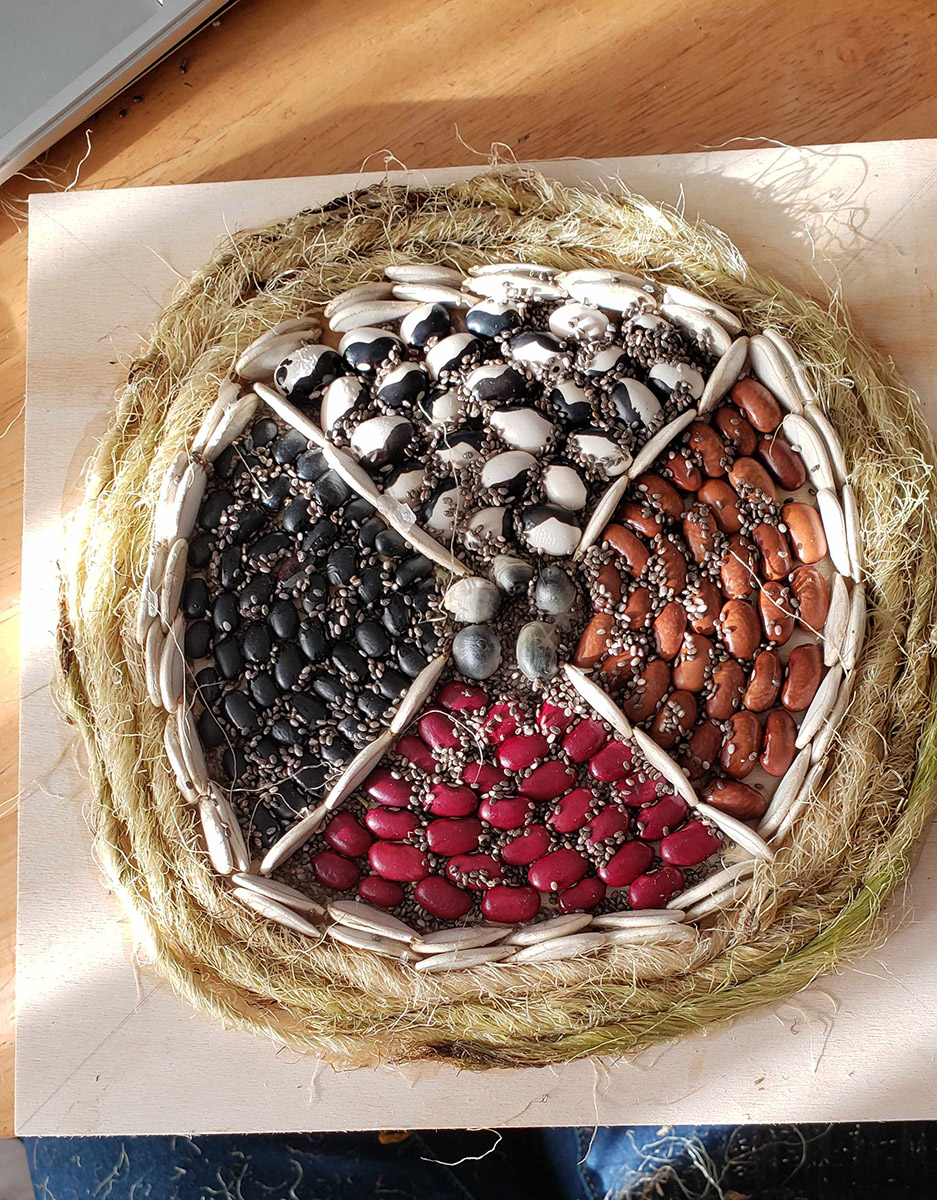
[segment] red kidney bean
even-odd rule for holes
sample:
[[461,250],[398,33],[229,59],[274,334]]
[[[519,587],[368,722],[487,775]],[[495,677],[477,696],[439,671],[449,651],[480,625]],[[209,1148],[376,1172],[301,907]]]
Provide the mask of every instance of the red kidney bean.
[[414,889],[414,898],[424,910],[441,920],[456,920],[466,915],[473,908],[473,902],[469,893],[454,885],[446,879],[439,876],[430,876],[417,883]]
[[719,850],[722,845],[722,837],[711,827],[698,820],[691,820],[681,828],[663,838],[660,844],[660,855],[664,862],[680,867],[692,867],[700,864]]
[[[504,770],[489,763],[481,762],[468,763],[462,768],[461,777],[463,783],[469,786],[484,798],[499,784],[507,780],[508,774]],[[450,812],[445,813],[441,812],[437,815],[450,816],[468,815],[467,814]]]
[[619,834],[627,833],[630,827],[631,818],[630,813],[613,804],[602,809],[589,823],[589,831],[586,841],[590,849],[615,838]]
[[426,744],[433,749],[442,749],[456,747],[459,743],[459,737],[453,720],[445,714],[435,711],[427,714],[420,718],[418,725],[420,735]]
[[429,851],[448,857],[460,854],[465,854],[477,849],[482,831],[481,821],[472,817],[457,819],[444,818],[429,822],[425,830]]
[[730,405],[724,405],[715,410],[713,417],[713,423],[729,446],[733,448],[737,455],[750,456],[755,453],[757,442],[757,435],[748,420],[736,409]]
[[368,828],[376,837],[390,841],[401,841],[407,838],[417,828],[419,823],[415,814],[409,810],[379,807],[370,810],[366,813],[365,820]]
[[762,768],[771,776],[778,778],[784,775],[796,756],[796,744],[797,728],[793,719],[786,710],[778,708],[770,711],[765,719],[763,748],[760,758]]
[[679,867],[666,864],[655,871],[642,874],[630,885],[628,895],[629,904],[632,909],[662,908],[684,888],[684,876]]
[[686,749],[679,757],[679,763],[690,779],[694,781],[703,777],[711,768],[718,758],[722,742],[722,732],[712,720],[705,719],[695,729],[691,735]]
[[745,538],[738,534],[733,534],[729,538],[720,567],[720,579],[723,592],[728,598],[743,599],[750,596],[759,580],[757,572],[759,557],[755,547]]
[[795,646],[790,653],[781,694],[781,704],[791,712],[799,712],[805,710],[813,699],[823,675],[823,664],[822,651],[818,645],[812,643]]
[[489,922],[510,924],[530,922],[539,911],[542,902],[539,894],[533,887],[499,884],[487,890],[482,899],[481,906],[483,915]]
[[806,469],[802,459],[782,437],[761,437],[758,442],[757,451],[759,457],[780,485],[788,492],[795,492],[806,483]]
[[504,862],[513,866],[528,866],[548,853],[552,844],[550,832],[544,825],[529,825],[502,847],[501,856]]
[[622,577],[610,561],[601,564],[597,571],[595,583],[595,594],[601,597],[607,602],[616,604],[620,601],[622,592]]
[[545,801],[555,799],[573,785],[576,779],[576,770],[557,760],[550,760],[540,765],[518,785],[518,792],[522,795],[538,801]]
[[499,765],[510,771],[525,770],[546,753],[548,746],[546,738],[540,734],[516,734],[506,739],[499,747],[496,754]]
[[668,750],[688,736],[696,721],[698,708],[696,698],[691,692],[678,690],[671,693],[656,712],[651,728],[651,734],[658,745]]
[[373,839],[357,819],[347,812],[340,812],[333,817],[324,831],[324,840],[331,848],[348,857],[359,857],[365,855]]
[[674,600],[665,605],[654,621],[652,627],[657,653],[660,658],[669,660],[674,658],[680,648],[687,625],[687,612],[679,601]]
[[395,745],[395,752],[422,772],[430,774],[435,773],[438,767],[438,761],[421,738],[415,735],[405,735],[398,740]]
[[778,646],[785,644],[791,637],[794,629],[793,600],[790,588],[776,580],[764,583],[759,592],[759,612],[766,639]]
[[362,788],[369,798],[381,804],[400,808],[408,806],[413,797],[413,789],[412,784],[387,768],[379,767],[366,778]]
[[[312,857],[311,864],[317,879],[325,887],[331,890],[346,891],[354,887],[360,878],[361,872],[357,864],[348,858],[329,850],[321,850]],[[385,843],[374,843],[378,845]]]
[[631,575],[635,578],[640,578],[646,568],[650,557],[650,553],[644,543],[630,530],[619,524],[613,523],[605,528],[602,537],[624,560]]
[[716,430],[705,422],[695,421],[688,428],[684,439],[690,451],[699,458],[704,473],[711,478],[724,476],[730,460],[725,443]]
[[576,719],[573,709],[558,706],[546,700],[541,707],[538,717],[538,725],[542,732],[546,733],[555,732],[565,732]]
[[698,490],[697,497],[711,509],[718,529],[725,534],[734,534],[739,532],[742,526],[742,521],[738,495],[725,479],[710,479]]
[[637,815],[638,837],[644,840],[655,841],[669,835],[685,819],[688,809],[686,801],[674,794],[664,796],[654,804],[641,809]]
[[563,891],[572,886],[585,876],[589,868],[589,864],[585,858],[574,850],[567,848],[562,848],[550,852],[529,867],[528,878],[531,885],[541,892],[554,892]]
[[797,604],[797,616],[802,625],[816,633],[821,633],[828,614],[830,599],[830,591],[828,583],[817,567],[810,565],[803,565],[797,567],[791,574],[790,587]]
[[601,666],[602,686],[613,695],[617,694],[633,677],[633,668],[640,658],[640,653],[637,647],[630,647],[621,654],[608,657]]
[[491,744],[499,744],[509,737],[516,731],[518,724],[517,717],[511,705],[506,702],[500,702],[490,706],[482,727],[487,741]]
[[673,596],[679,595],[685,589],[687,578],[687,564],[684,556],[674,543],[666,537],[658,541],[657,546],[656,562],[663,578],[663,586],[668,589]]
[[653,862],[654,852],[646,842],[634,840],[626,843],[598,870],[599,878],[610,887],[618,888],[630,886]]
[[430,789],[428,809],[434,816],[446,818],[457,818],[469,816],[476,811],[478,799],[474,791],[469,786],[455,786],[440,782]]
[[403,903],[405,896],[403,888],[397,883],[387,880],[375,875],[369,875],[362,878],[358,884],[357,893],[362,900],[379,908],[388,909]]
[[653,715],[670,686],[671,680],[671,670],[667,663],[659,659],[652,659],[636,679],[633,690],[623,706],[624,711],[631,721],[640,722]]
[[615,784],[619,802],[630,807],[640,807],[653,802],[657,799],[659,791],[659,784],[653,780],[640,781],[633,777],[628,777]]
[[741,704],[745,683],[744,671],[738,661],[729,658],[716,666],[712,672],[711,689],[705,703],[706,716],[718,721],[728,720]]
[[573,665],[583,669],[588,669],[595,665],[606,653],[608,642],[614,627],[614,617],[606,613],[597,613],[588,622],[579,640],[572,659]]
[[684,509],[683,501],[674,487],[658,474],[646,472],[636,478],[632,485],[633,492],[638,493],[641,503],[646,504],[653,510],[671,521],[677,521],[681,519]]
[[705,786],[702,793],[705,800],[714,807],[740,820],[753,820],[762,817],[767,809],[768,801],[764,795],[749,785],[736,780],[714,779]]
[[436,702],[447,710],[455,712],[478,711],[484,709],[489,701],[488,694],[480,687],[454,681],[450,681],[441,688],[436,697]]
[[373,871],[384,878],[399,882],[416,882],[426,877],[430,872],[429,861],[418,847],[401,843],[385,841],[377,841],[369,849],[369,860]]
[[601,782],[613,782],[624,777],[630,771],[633,757],[632,752],[628,746],[621,741],[611,740],[589,760],[589,772],[593,777]]
[[609,738],[608,730],[603,722],[590,718],[582,719],[566,733],[561,744],[563,752],[575,763],[584,762],[600,749]]
[[730,391],[730,399],[745,415],[756,430],[763,433],[773,433],[781,424],[782,412],[775,398],[769,390],[753,378],[746,378],[738,381]]
[[515,796],[494,800],[483,800],[478,810],[478,814],[481,819],[494,828],[502,830],[513,830],[523,826],[532,807],[532,803],[527,799]]
[[772,707],[779,693],[783,676],[783,669],[778,655],[773,649],[765,649],[756,656],[751,674],[742,699],[743,706],[753,712],[762,712]]
[[595,795],[591,789],[586,787],[577,787],[560,799],[547,819],[547,824],[560,833],[570,833],[584,827],[590,818],[597,803]]
[[638,586],[630,593],[625,604],[624,611],[618,614],[618,621],[624,630],[639,630],[646,626],[652,610],[652,600],[649,588],[642,586]]
[[562,892],[558,898],[558,906],[561,912],[566,913],[580,911],[592,911],[605,898],[607,887],[601,880],[590,876]]
[[723,641],[730,654],[736,659],[747,660],[753,656],[761,639],[761,629],[759,619],[754,608],[747,601],[740,599],[731,599],[722,607],[719,623]]
[[504,873],[500,863],[489,854],[481,853],[468,853],[450,858],[446,868],[447,874],[452,882],[473,890],[485,890],[492,881],[499,881]]
[[683,645],[673,670],[673,684],[679,690],[698,692],[705,686],[706,680],[714,659],[714,647],[712,642],[704,636],[696,633],[688,633],[685,637]]

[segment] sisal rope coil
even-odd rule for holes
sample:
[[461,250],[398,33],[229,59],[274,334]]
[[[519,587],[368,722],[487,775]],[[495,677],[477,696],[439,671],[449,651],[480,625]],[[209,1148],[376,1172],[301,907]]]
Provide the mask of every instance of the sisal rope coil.
[[[622,191],[596,194],[560,187],[535,174],[509,171],[433,189],[376,187],[234,239],[176,292],[120,392],[114,417],[93,461],[63,567],[59,644],[63,707],[86,741],[96,857],[130,917],[136,950],[181,995],[213,1017],[343,1065],[422,1059],[450,1060],[467,1067],[528,1066],[630,1052],[785,998],[880,941],[888,928],[884,904],[906,877],[934,809],[937,745],[934,602],[937,595],[937,486],[935,449],[914,398],[886,361],[855,334],[841,308],[826,309],[752,270],[722,232]],[[508,259],[539,261],[557,268],[620,266],[705,293],[739,313],[748,327],[777,326],[800,350],[821,405],[840,433],[859,504],[871,624],[848,713],[831,745],[830,771],[772,864],[758,863],[753,890],[702,932],[699,945],[621,946],[556,964],[492,966],[433,976],[333,942],[296,936],[241,908],[212,869],[199,839],[194,808],[183,802],[163,755],[164,715],[148,703],[134,620],[161,479],[168,465],[192,438],[237,354],[263,331],[292,314],[310,312],[355,283],[380,278],[388,263],[423,259],[459,267]]]

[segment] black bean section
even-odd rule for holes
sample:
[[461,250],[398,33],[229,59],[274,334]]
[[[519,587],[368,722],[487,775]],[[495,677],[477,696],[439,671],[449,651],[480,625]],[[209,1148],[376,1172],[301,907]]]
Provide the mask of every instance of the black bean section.
[[398,586],[402,589],[408,589],[415,583],[426,578],[432,571],[432,561],[423,555],[416,555],[407,559],[398,566],[395,572],[395,579]]
[[404,597],[398,593],[391,593],[386,599],[381,619],[388,632],[394,637],[401,637],[407,630],[411,622],[411,613]]
[[341,507],[349,499],[351,492],[348,485],[336,471],[330,469],[315,482],[312,493],[324,512],[331,512]]
[[185,582],[182,593],[181,602],[182,611],[187,618],[194,619],[204,617],[208,611],[210,604],[210,596],[208,586],[204,579],[197,577],[190,577]]
[[229,739],[225,731],[215,716],[210,710],[206,709],[200,715],[196,723],[197,733],[203,747],[207,750],[211,750],[227,744]]
[[348,643],[339,643],[333,647],[331,657],[333,664],[345,675],[354,682],[365,681],[369,674],[369,669],[367,660],[361,653]]
[[263,487],[260,500],[263,506],[269,513],[275,513],[280,511],[291,492],[291,481],[287,476],[281,475],[267,482]]
[[267,616],[267,620],[276,636],[281,639],[294,638],[299,630],[299,615],[292,600],[282,599],[274,602],[270,607]]
[[339,528],[329,518],[322,518],[314,524],[304,537],[302,545],[302,549],[309,554],[318,555],[326,552],[334,543]]
[[368,720],[377,721],[384,721],[390,713],[391,705],[389,700],[372,692],[364,692],[356,699],[357,706]]
[[267,445],[274,440],[278,433],[277,423],[272,418],[264,418],[253,424],[247,439],[248,444],[254,449],[258,449]]
[[358,586],[358,595],[362,602],[369,607],[375,604],[383,595],[387,585],[383,574],[377,567],[367,567],[360,575]]
[[279,689],[284,693],[292,690],[298,683],[306,661],[299,648],[294,644],[290,643],[281,647],[274,666],[274,678]]
[[393,559],[402,558],[409,550],[408,544],[397,531],[384,526],[375,536],[373,544],[375,550],[383,556]]
[[[369,501],[362,497],[358,497],[348,502],[343,511],[343,519],[345,523],[358,527],[374,517],[374,507]],[[380,518],[375,518],[382,524]]]
[[282,744],[292,746],[302,743],[306,737],[299,725],[295,724],[284,718],[280,718],[274,722],[271,730],[273,738]]
[[335,676],[323,675],[312,680],[312,688],[319,697],[331,706],[339,706],[347,702],[348,690],[345,684]]
[[242,551],[240,546],[234,545],[225,548],[220,556],[219,576],[222,587],[229,589],[234,588],[240,580],[242,564]]
[[340,721],[337,726],[337,731],[358,749],[372,739],[358,716],[347,716]]
[[281,820],[292,823],[306,805],[306,801],[298,787],[291,780],[283,780],[278,784],[276,792],[269,797],[270,808]]
[[235,445],[230,445],[223,450],[214,461],[213,466],[214,475],[218,478],[223,479],[229,479],[239,458],[239,448]]
[[259,574],[252,577],[244,586],[239,593],[238,602],[239,612],[245,616],[250,615],[269,601],[274,589],[274,578],[269,574]]
[[184,640],[184,653],[186,658],[190,660],[197,660],[207,657],[211,644],[211,626],[206,620],[199,620],[188,624],[185,631]]
[[327,576],[330,582],[337,586],[347,585],[357,573],[358,563],[356,551],[353,546],[342,546],[332,551],[327,560]]
[[329,718],[328,710],[321,700],[314,696],[302,692],[296,694],[292,700],[292,710],[298,720],[310,728],[325,724]]
[[244,775],[248,767],[246,756],[241,746],[234,745],[226,747],[221,758],[221,765],[224,775],[232,782],[236,781]]
[[385,631],[376,621],[363,621],[356,626],[355,633],[355,641],[360,650],[370,658],[384,658],[389,654],[391,647],[391,642]]
[[294,770],[293,780],[299,788],[307,792],[318,792],[324,785],[329,773],[327,766],[311,754],[304,754],[299,760],[299,766]]
[[258,805],[251,811],[251,823],[254,833],[262,848],[266,849],[271,847],[282,834],[283,830],[281,823],[268,811],[262,805]]
[[428,664],[428,659],[413,643],[407,643],[397,649],[397,660],[403,673],[414,679]]
[[204,667],[195,676],[195,683],[199,699],[206,705],[215,704],[220,698],[222,689],[218,672],[212,667]]
[[209,564],[214,548],[214,542],[210,534],[202,532],[189,541],[188,558],[188,564],[191,569],[203,569]]
[[340,735],[335,735],[330,742],[323,744],[322,749],[322,754],[325,761],[334,766],[342,765],[351,759],[354,753],[354,747],[346,738]]
[[275,678],[267,672],[259,672],[250,680],[249,689],[252,699],[262,709],[269,708],[278,701],[280,694],[280,689]]
[[256,761],[264,763],[275,764],[279,762],[280,752],[280,748],[277,742],[270,737],[265,736],[259,739],[252,752],[252,756]]
[[223,701],[224,712],[230,722],[244,732],[249,732],[258,727],[259,719],[257,709],[245,692],[233,691],[227,694]]
[[246,630],[243,639],[243,651],[246,659],[252,663],[262,663],[266,661],[272,651],[273,639],[271,631],[265,623],[254,622]]
[[291,501],[284,510],[282,518],[282,525],[284,529],[291,533],[301,532],[309,526],[311,519],[310,511],[308,503],[305,499],[300,497]]
[[233,541],[243,544],[262,529],[267,519],[267,512],[261,504],[249,504],[228,521],[227,527],[231,534]]
[[410,681],[403,675],[391,668],[385,669],[377,682],[378,689],[383,697],[393,700],[403,694],[409,686]]
[[309,662],[316,663],[322,661],[328,653],[328,641],[323,626],[318,622],[313,621],[304,624],[299,631],[299,646]]
[[287,533],[280,530],[276,530],[264,535],[252,544],[248,551],[248,555],[251,560],[255,561],[272,556],[286,549],[292,545],[292,540]]
[[239,618],[238,597],[230,592],[222,592],[216,599],[212,611],[212,622],[216,630],[222,634],[230,633],[237,628]]
[[235,497],[233,493],[225,489],[218,489],[206,495],[199,512],[198,523],[203,530],[216,530],[221,527],[224,514],[229,507],[235,503]]
[[310,449],[301,454],[296,463],[296,471],[298,478],[306,482],[314,482],[329,470],[326,460],[321,451]]
[[215,645],[214,652],[215,663],[222,676],[228,680],[236,679],[242,674],[244,667],[244,661],[241,649],[235,637],[229,636],[224,638]]
[[272,451],[274,460],[277,464],[284,465],[295,462],[298,458],[308,447],[308,440],[296,430],[291,429],[277,437],[273,444]]

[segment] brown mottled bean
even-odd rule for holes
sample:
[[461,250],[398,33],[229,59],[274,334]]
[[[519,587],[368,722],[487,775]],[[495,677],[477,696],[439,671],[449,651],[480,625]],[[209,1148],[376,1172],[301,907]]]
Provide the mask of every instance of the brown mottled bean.
[[763,433],[773,433],[781,424],[782,412],[772,393],[765,387],[753,378],[746,378],[738,381],[730,391],[730,399],[745,415],[756,430]]
[[683,521],[683,535],[693,560],[699,565],[703,564],[715,551],[717,536],[717,529],[713,511],[704,504],[695,504],[687,513]]
[[696,421],[689,426],[685,437],[685,441],[690,451],[699,456],[704,473],[711,478],[725,476],[730,459],[725,443],[713,427],[705,422]]
[[620,505],[615,515],[618,521],[648,538],[652,538],[661,532],[663,525],[663,520],[647,503],[630,500]]
[[761,819],[768,807],[768,798],[749,785],[736,780],[729,780],[718,778],[710,781],[703,789],[703,796],[707,803],[727,814],[743,821]]
[[728,598],[743,599],[751,594],[757,583],[758,554],[754,546],[739,534],[734,534],[729,539],[720,568],[720,581],[724,593]]
[[759,619],[753,606],[743,599],[729,599],[720,612],[719,623],[722,639],[733,658],[747,660],[753,656],[761,640],[761,629]]
[[680,756],[678,762],[691,780],[702,778],[712,767],[718,758],[722,742],[722,731],[712,720],[706,719],[696,726],[688,741],[686,749]]
[[790,493],[796,491],[806,483],[806,468],[802,459],[782,437],[760,437],[757,446],[758,456],[780,486]]
[[787,535],[776,526],[764,522],[757,525],[752,532],[752,536],[760,552],[762,573],[766,579],[779,580],[786,578],[793,567],[792,551]]
[[686,609],[689,623],[694,632],[710,636],[715,632],[717,619],[723,603],[723,595],[712,581],[704,577],[699,577],[691,586],[686,604]]
[[789,640],[794,631],[793,598],[789,586],[778,581],[767,581],[759,591],[759,611],[766,639],[776,645],[783,645]]
[[650,552],[641,540],[630,530],[619,524],[609,524],[604,531],[602,537],[624,560],[632,576],[638,579],[643,574],[650,558]]
[[711,690],[706,700],[705,709],[707,716],[715,720],[723,721],[729,719],[733,713],[739,709],[745,685],[745,677],[743,669],[737,660],[728,659],[716,666],[712,674]]
[[800,712],[806,709],[813,699],[823,675],[823,660],[821,648],[813,642],[796,646],[790,653],[781,694],[781,702],[789,712]]
[[685,589],[687,578],[687,565],[685,557],[671,539],[664,538],[658,542],[657,551],[657,561],[655,565],[661,572],[663,586],[674,596],[679,595]]
[[791,574],[790,587],[797,604],[797,614],[800,621],[805,627],[817,633],[822,631],[828,614],[830,599],[830,591],[828,583],[817,567],[810,565],[803,565],[796,568]]
[[761,767],[771,776],[779,778],[785,774],[796,756],[796,745],[797,726],[788,712],[781,708],[776,708],[768,712],[764,725],[763,738],[763,746],[760,758]]
[[645,504],[655,512],[661,514],[667,519],[677,521],[683,517],[684,503],[676,489],[658,474],[647,472],[634,479],[633,488],[638,495],[641,503]]
[[679,451],[672,450],[667,453],[665,467],[676,486],[687,492],[695,492],[702,485],[704,478],[698,466],[683,453]]
[[790,535],[796,557],[800,562],[810,565],[822,560],[827,552],[827,543],[821,519],[817,510],[810,505],[799,501],[789,501],[783,505],[781,512],[782,519]]
[[672,692],[658,709],[651,727],[651,734],[656,742],[664,749],[670,749],[687,736],[695,723],[697,715],[697,701],[693,694],[687,691],[676,690]]
[[667,660],[673,659],[680,649],[687,626],[687,614],[682,604],[674,600],[665,605],[654,621],[652,627],[657,652],[660,658]]
[[769,709],[776,703],[783,677],[783,668],[777,652],[772,649],[764,649],[757,655],[742,700],[743,707],[754,712],[761,712]]
[[712,642],[703,635],[687,632],[673,671],[673,683],[677,689],[698,692],[702,690],[714,658],[714,647]]
[[762,742],[762,729],[760,721],[752,712],[742,711],[734,714],[729,720],[720,758],[720,764],[723,770],[734,779],[739,780],[746,778],[754,769],[757,764]]
[[611,656],[605,659],[600,668],[604,681],[603,686],[616,695],[633,678],[633,669],[637,656],[637,650],[627,650],[619,654]]
[[634,589],[630,594],[626,602],[624,612],[619,619],[624,628],[629,631],[645,628],[652,610],[652,600],[650,591],[647,587],[641,586]]
[[669,689],[671,684],[671,670],[667,663],[659,659],[652,659],[636,679],[631,694],[621,707],[632,722],[641,722],[652,716]]
[[738,533],[743,525],[739,505],[739,499],[733,488],[723,479],[710,479],[698,490],[697,497],[711,509],[718,528],[721,532],[728,534]]
[[757,446],[757,435],[748,420],[735,408],[730,405],[722,405],[713,414],[713,423],[727,442],[740,456],[750,456],[754,454]]
[[747,498],[753,494],[765,496],[774,502],[778,499],[776,486],[766,470],[755,458],[741,457],[734,462],[729,472],[729,479],[733,487],[742,498]]
[[596,577],[596,585],[601,588],[605,598],[615,605],[620,601],[622,592],[622,578],[612,563],[608,562],[603,564],[599,567]]
[[575,666],[582,668],[592,668],[604,654],[614,623],[612,616],[604,613],[597,613],[589,621],[579,640],[572,661]]

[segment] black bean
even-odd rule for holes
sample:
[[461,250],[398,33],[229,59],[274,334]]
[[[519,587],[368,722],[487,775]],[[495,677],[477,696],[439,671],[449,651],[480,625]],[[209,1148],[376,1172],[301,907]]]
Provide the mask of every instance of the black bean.
[[358,589],[359,597],[365,605],[370,606],[380,599],[386,588],[386,583],[382,573],[377,567],[368,567],[361,574]]
[[261,622],[255,622],[248,626],[242,640],[242,644],[245,657],[250,663],[262,663],[266,661],[272,651],[273,641],[272,633],[267,625]]
[[403,693],[409,686],[409,680],[393,669],[387,668],[377,681],[377,686],[381,696],[391,700],[395,699]]
[[190,577],[185,582],[182,593],[181,606],[183,612],[187,618],[194,619],[205,617],[210,603],[210,597],[207,585],[203,579],[196,577]]
[[396,559],[403,557],[409,550],[408,544],[396,530],[384,527],[375,537],[373,543],[374,548],[380,554],[385,557]]
[[[379,516],[375,515],[365,520],[358,531],[358,543],[364,549],[374,549],[377,537],[387,531],[387,526]],[[347,517],[347,508],[344,515]]]
[[403,635],[409,627],[411,622],[411,613],[404,597],[398,593],[390,593],[386,599],[381,616],[382,622],[389,633],[396,638]]
[[298,768],[294,771],[293,780],[300,788],[308,792],[315,792],[322,788],[329,774],[327,767],[317,757],[307,753],[300,758]]
[[261,503],[268,512],[278,512],[291,492],[291,480],[286,476],[281,475],[267,481],[262,485]]
[[216,530],[222,525],[222,516],[227,508],[235,502],[235,495],[226,489],[217,489],[207,495],[203,501],[199,512],[198,521],[199,526],[205,530]]
[[361,653],[348,643],[339,643],[332,648],[331,660],[336,667],[353,681],[363,681],[369,676],[369,668],[367,660]]
[[357,706],[368,720],[383,721],[391,708],[389,700],[372,692],[365,692],[358,696],[356,702]]
[[263,506],[258,504],[249,504],[242,509],[233,520],[230,520],[227,527],[231,532],[232,540],[242,544],[248,540],[263,527],[267,520],[267,513]]
[[395,580],[400,588],[406,590],[418,581],[424,579],[432,573],[432,561],[423,555],[416,555],[408,558],[397,567],[395,573]]
[[196,723],[197,733],[204,748],[210,750],[227,743],[228,739],[225,731],[211,711],[207,709],[201,713]]
[[438,636],[435,626],[427,621],[418,625],[416,631],[417,641],[421,649],[428,655],[433,655],[436,651],[438,644]]
[[195,682],[198,695],[204,705],[214,704],[220,697],[222,691],[218,673],[213,667],[204,667],[195,676]]
[[355,627],[355,640],[360,650],[370,658],[383,658],[390,652],[391,642],[387,634],[377,621],[363,621]]
[[302,670],[305,665],[305,660],[298,647],[292,643],[281,646],[274,668],[274,677],[278,686],[282,692],[289,692],[299,681]]
[[281,465],[292,463],[308,448],[308,439],[295,430],[290,429],[279,436],[273,444],[272,451],[274,461]]
[[230,633],[238,626],[239,614],[237,596],[230,592],[222,592],[216,598],[212,611],[212,621],[215,629],[222,634]]
[[235,544],[225,548],[220,557],[220,581],[223,588],[230,589],[235,587],[241,575],[242,555],[241,548]]
[[313,663],[323,661],[328,651],[328,643],[324,627],[320,621],[311,621],[303,624],[300,629],[298,639],[300,648],[308,660]]
[[283,832],[283,827],[273,814],[267,810],[261,805],[257,805],[251,813],[251,824],[254,832],[262,848],[266,849],[271,847],[276,842]]
[[244,692],[232,691],[225,696],[223,703],[223,709],[229,721],[243,731],[248,732],[258,727],[259,719],[255,705]]
[[242,673],[245,666],[241,649],[235,637],[229,636],[224,638],[215,645],[214,652],[215,662],[223,677],[228,680],[238,678]]
[[322,755],[325,761],[332,765],[341,765],[350,760],[354,753],[354,748],[348,740],[340,735],[335,735],[331,743],[322,745]]
[[280,690],[274,677],[267,672],[260,672],[250,680],[249,690],[253,699],[258,706],[263,709],[270,707],[279,699]]
[[296,718],[305,725],[312,728],[325,723],[330,719],[328,710],[321,700],[306,693],[297,693],[292,699],[292,710]]
[[348,690],[345,684],[335,676],[324,675],[318,677],[312,681],[312,689],[323,701],[332,706],[340,706],[347,700]]
[[283,639],[295,637],[299,627],[299,616],[293,601],[289,599],[276,600],[270,607],[267,616],[267,620],[277,637]]
[[196,536],[189,542],[188,561],[189,568],[200,569],[206,567],[210,561],[214,546],[214,542],[210,534],[203,533]]
[[271,730],[273,738],[285,745],[295,745],[304,741],[305,735],[298,725],[292,724],[286,718],[281,718],[274,722]]
[[321,611],[328,599],[329,589],[327,578],[321,573],[316,571],[309,573],[306,577],[303,591],[302,604],[304,611],[310,614]]
[[279,761],[280,757],[280,749],[278,743],[271,738],[266,736],[259,739],[251,753],[252,757],[259,763],[275,763]]
[[308,528],[311,518],[308,502],[303,497],[298,497],[290,502],[285,509],[281,519],[282,527],[290,533],[296,533]]
[[428,664],[428,660],[425,655],[421,653],[417,647],[411,643],[406,643],[397,650],[397,659],[402,671],[412,679],[416,677]]
[[274,589],[274,580],[272,575],[268,573],[259,573],[251,578],[240,591],[238,601],[239,612],[245,617],[268,602]]
[[281,530],[276,530],[264,535],[251,545],[248,551],[248,557],[252,560],[256,561],[262,558],[272,556],[292,545],[292,540],[287,533]]
[[362,497],[358,497],[347,504],[343,512],[343,521],[348,524],[358,526],[362,525],[374,516],[374,507],[369,501]]
[[313,493],[324,512],[331,512],[345,504],[351,494],[350,488],[341,476],[334,470],[329,470],[314,483]]
[[328,518],[322,518],[306,533],[302,543],[302,549],[308,553],[315,555],[323,554],[332,546],[339,531],[337,526]]
[[365,727],[361,723],[360,718],[353,716],[347,716],[340,721],[336,727],[339,733],[351,742],[358,749],[372,739]]
[[327,462],[321,451],[310,449],[300,455],[295,467],[298,477],[302,480],[308,482],[314,482],[329,470]]
[[348,584],[358,571],[358,563],[357,554],[353,546],[341,546],[331,552],[328,557],[326,571],[328,579],[332,584],[339,586]]
[[229,780],[234,781],[240,778],[247,769],[247,761],[243,747],[230,745],[223,753],[221,759],[222,771]]
[[234,445],[230,445],[218,455],[213,464],[213,472],[216,477],[225,479],[229,478],[235,465],[239,459],[239,448]]
[[279,819],[292,823],[306,804],[301,792],[291,780],[283,780],[278,783],[276,792],[266,799],[272,810]]
[[206,620],[200,620],[188,624],[185,631],[184,642],[184,654],[187,659],[194,660],[205,658],[209,653],[211,642],[211,626]]
[[262,418],[255,423],[251,429],[247,440],[252,449],[256,449],[267,445],[277,436],[278,430],[276,422],[270,418]]
[[425,617],[428,612],[437,593],[435,578],[422,581],[410,594],[412,607],[421,617]]

